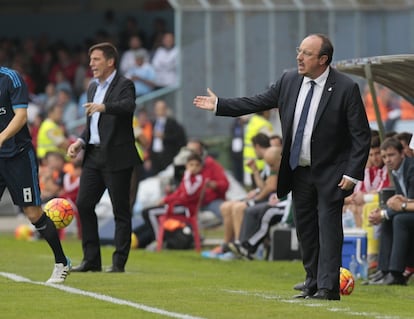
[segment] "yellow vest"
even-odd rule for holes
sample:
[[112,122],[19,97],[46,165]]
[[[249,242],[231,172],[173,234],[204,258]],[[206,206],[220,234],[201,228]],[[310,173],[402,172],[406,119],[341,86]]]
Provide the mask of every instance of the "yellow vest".
[[[256,154],[252,142],[252,138],[258,134],[258,133],[262,133],[270,135],[273,133],[273,127],[272,123],[262,116],[255,113],[250,119],[247,124],[245,128],[244,134],[244,138],[243,159],[244,163],[251,159],[256,159]],[[259,170],[263,169],[265,164],[263,160],[256,160],[256,164]],[[244,164],[244,173],[252,173],[251,168]]]
[[[143,150],[141,145],[135,138],[135,146],[137,150],[139,156],[143,161]],[[133,119],[133,127],[134,129],[138,128],[139,124],[139,122],[136,116],[134,116]]]
[[64,132],[62,128],[56,123],[50,119],[47,118],[42,122],[38,132],[37,141],[37,157],[41,159],[45,157],[46,153],[51,152],[58,152],[66,156],[66,149],[59,148],[54,142],[51,136],[60,137],[65,137]]

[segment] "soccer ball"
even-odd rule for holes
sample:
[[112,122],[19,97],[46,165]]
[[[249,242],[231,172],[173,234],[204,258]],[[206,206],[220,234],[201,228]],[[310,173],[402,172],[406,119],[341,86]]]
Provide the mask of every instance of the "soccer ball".
[[57,229],[61,229],[66,227],[72,222],[74,215],[74,209],[71,203],[67,200],[63,198],[54,198],[49,200],[44,207],[44,210],[46,214],[54,223]]
[[341,266],[340,271],[340,291],[341,295],[349,295],[353,292],[355,283],[355,280],[353,274],[347,269]]
[[34,230],[33,229],[30,225],[26,224],[22,224],[18,226],[17,226],[15,230],[15,238],[18,240],[28,241],[33,239],[34,234]]

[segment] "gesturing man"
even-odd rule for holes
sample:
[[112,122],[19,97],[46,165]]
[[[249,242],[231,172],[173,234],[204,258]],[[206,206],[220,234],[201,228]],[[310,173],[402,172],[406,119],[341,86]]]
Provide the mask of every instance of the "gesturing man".
[[301,248],[303,263],[306,273],[305,287],[301,294],[295,297],[334,300],[339,300],[339,272],[341,261],[343,237],[342,220],[342,209],[345,197],[350,195],[357,181],[362,180],[370,146],[370,130],[358,85],[349,78],[330,66],[333,55],[333,46],[328,38],[321,34],[313,34],[306,37],[297,49],[297,71],[285,72],[278,81],[263,93],[251,97],[235,98],[219,98],[209,89],[209,96],[196,96],[193,102],[199,108],[214,111],[220,116],[238,116],[270,109],[275,107],[279,108],[283,137],[283,152],[277,187],[278,197],[282,198],[292,191],[294,210],[294,219]]

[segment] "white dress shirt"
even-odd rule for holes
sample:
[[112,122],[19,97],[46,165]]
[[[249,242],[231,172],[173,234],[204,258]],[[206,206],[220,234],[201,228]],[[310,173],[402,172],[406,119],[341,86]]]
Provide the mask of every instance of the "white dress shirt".
[[[115,71],[102,83],[100,83],[97,78],[94,80],[98,83],[97,87],[96,92],[93,99],[93,103],[100,104],[102,104],[110,84],[114,78],[116,73],[116,71]],[[90,144],[99,145],[100,143],[100,138],[98,128],[98,124],[100,116],[100,112],[96,112],[91,116],[90,125],[90,138],[88,142]]]
[[[316,79],[312,80],[316,83],[314,86],[313,94],[310,107],[305,126],[299,160],[299,166],[310,166],[311,162],[311,156],[310,152],[312,132],[315,118],[318,107],[322,94],[329,72],[330,68],[327,68],[323,74]],[[310,81],[311,83],[312,79],[308,77],[304,77],[299,93],[296,105],[294,117],[293,128],[293,137],[295,136],[297,128],[307,94],[311,86]],[[292,145],[294,140],[292,139]]]

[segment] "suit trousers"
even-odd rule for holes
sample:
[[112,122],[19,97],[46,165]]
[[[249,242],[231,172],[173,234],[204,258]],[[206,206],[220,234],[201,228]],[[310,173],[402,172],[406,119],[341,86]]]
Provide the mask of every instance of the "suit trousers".
[[112,204],[115,221],[115,232],[114,236],[115,250],[112,256],[112,265],[123,268],[127,261],[130,249],[132,223],[130,218],[132,217],[129,198],[132,167],[117,171],[106,170],[100,148],[92,147],[86,154],[80,181],[80,187],[77,200],[77,204],[82,228],[82,244],[84,260],[95,266],[101,266],[101,260],[100,245],[98,229],[98,221],[95,208],[107,188]]
[[413,266],[412,256],[414,255],[414,212],[405,212],[395,215],[393,218],[393,238],[391,254],[390,258],[389,271],[403,272],[406,266]]
[[389,263],[391,255],[391,252],[393,244],[393,220],[384,220],[380,226],[380,240],[379,244],[378,265],[378,269],[385,272],[389,271]]
[[294,219],[300,244],[302,249],[302,257],[304,268],[306,272],[306,281],[307,288],[314,289],[328,289],[334,292],[339,292],[339,269],[341,265],[343,240],[342,217],[343,197],[334,196],[338,193],[337,185],[339,181],[332,181],[331,185],[323,185],[313,176],[309,167],[302,167],[298,166],[293,172],[292,189],[292,194],[294,209]]

